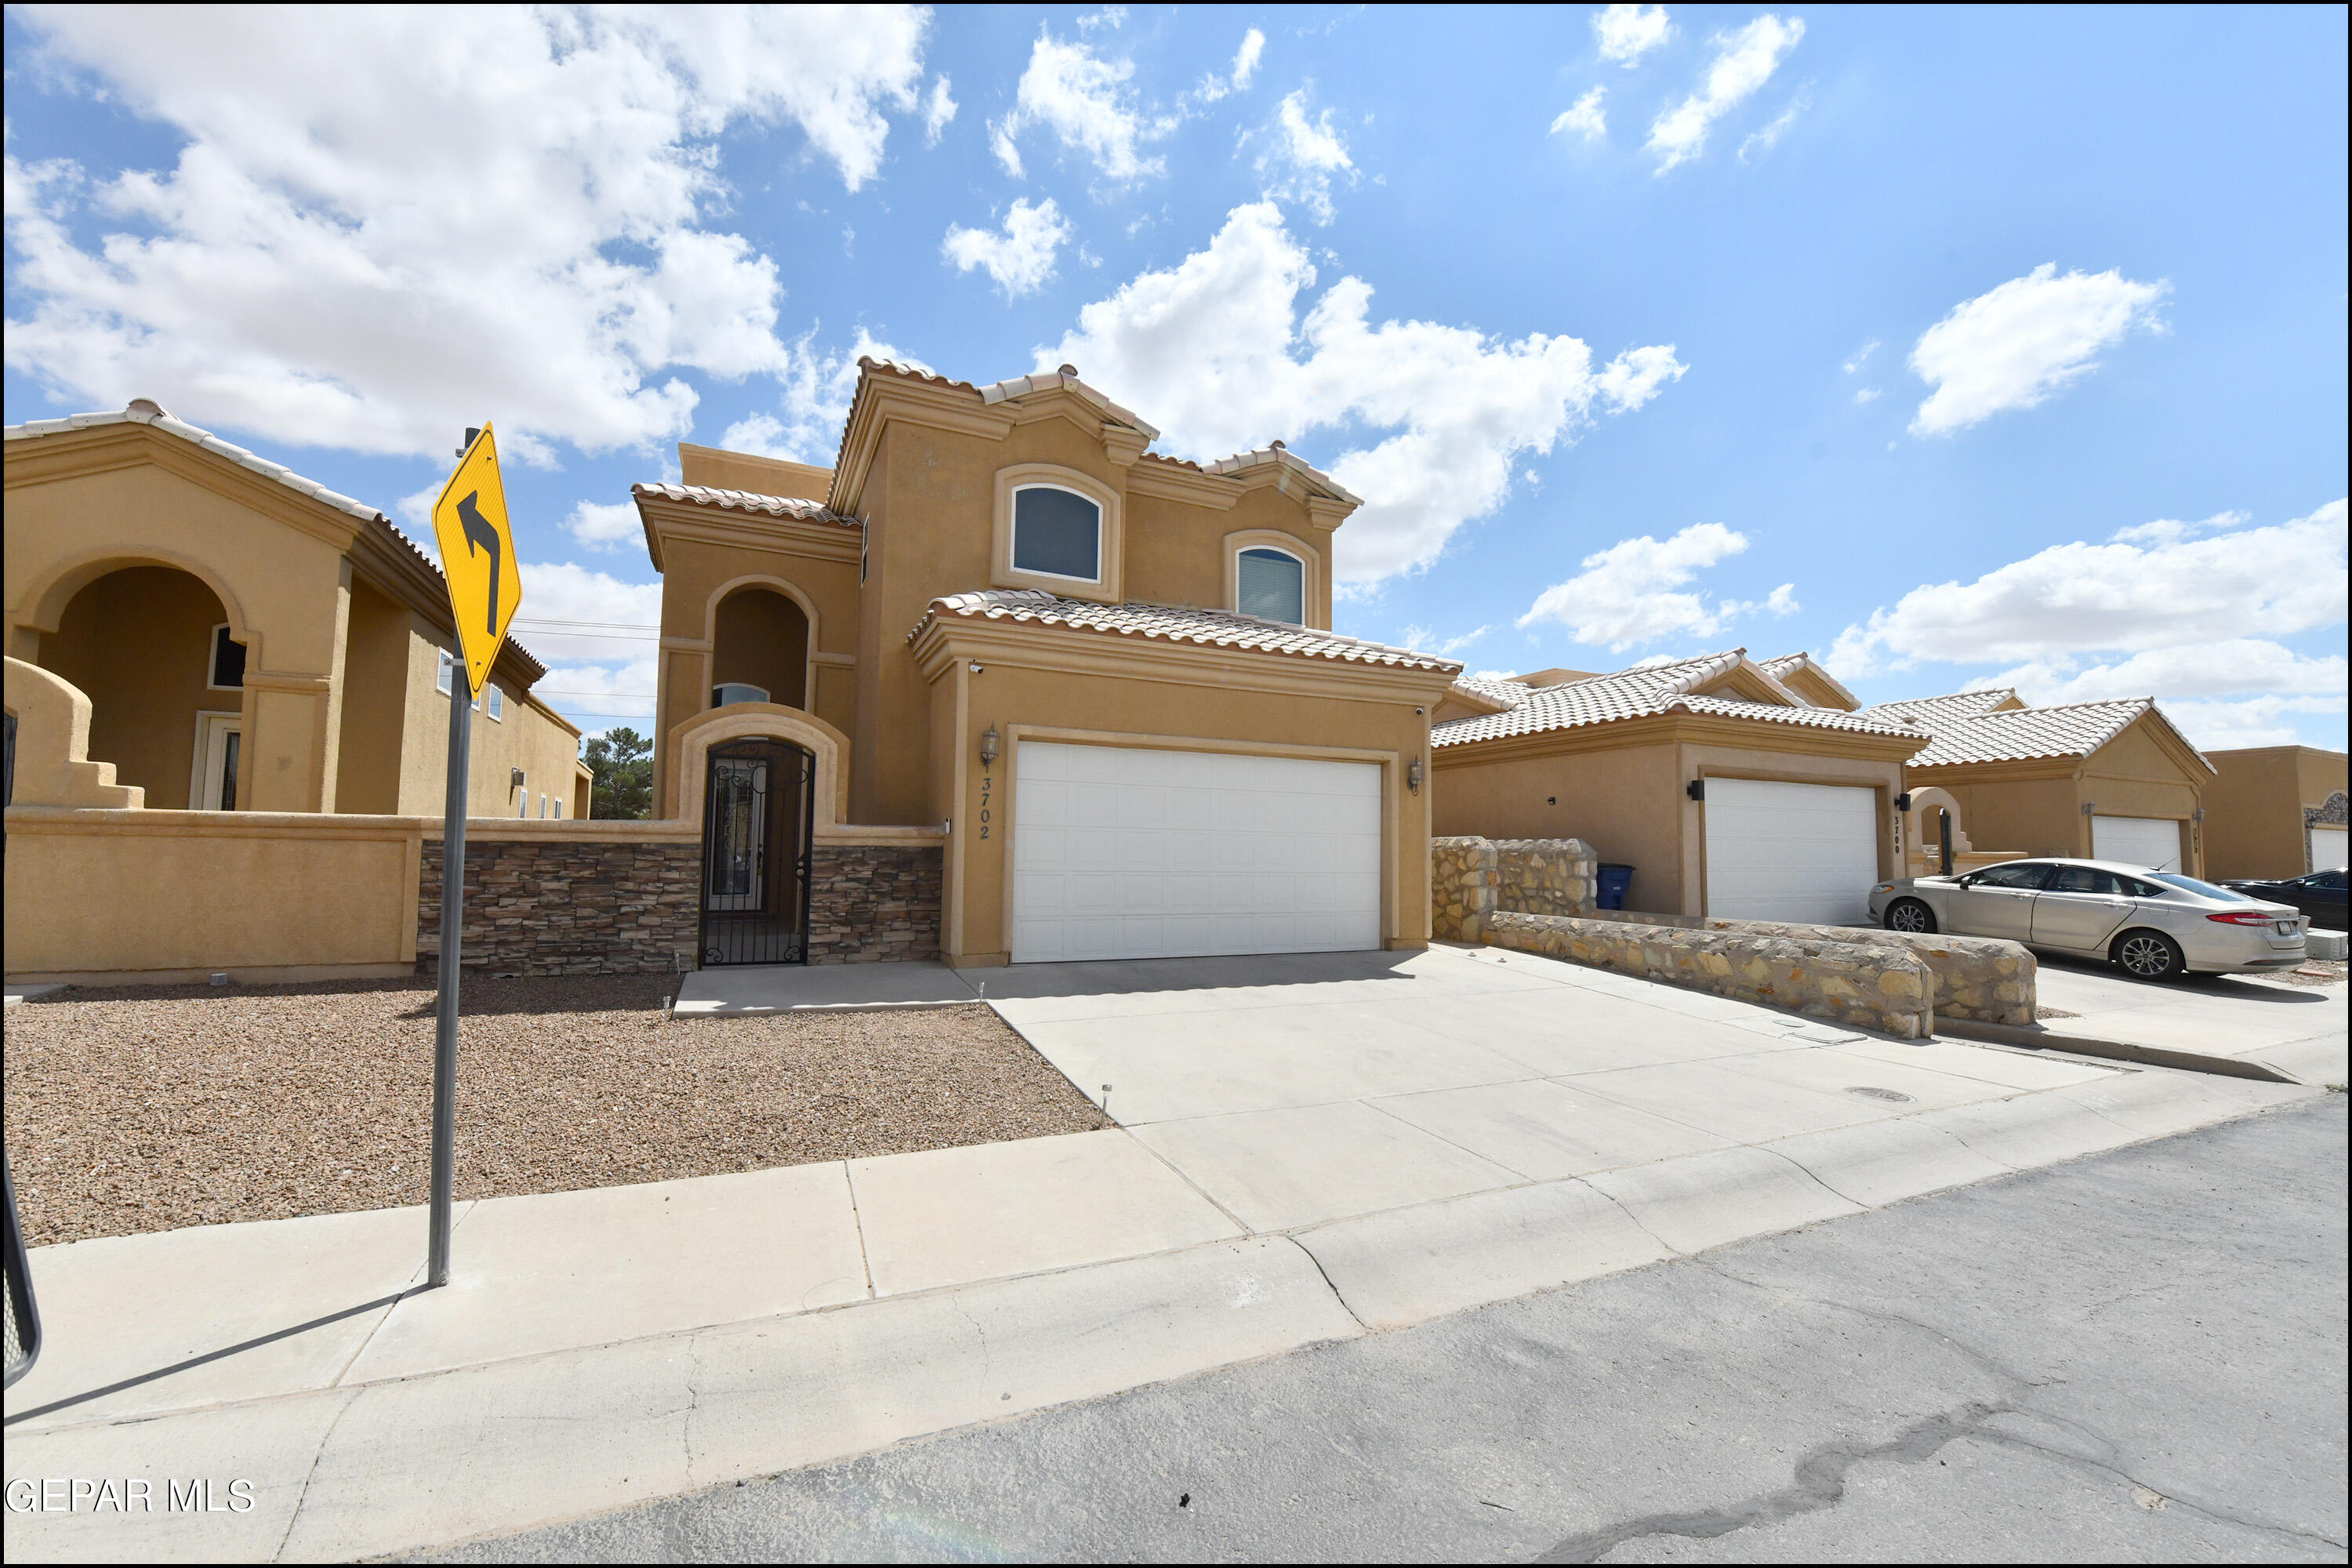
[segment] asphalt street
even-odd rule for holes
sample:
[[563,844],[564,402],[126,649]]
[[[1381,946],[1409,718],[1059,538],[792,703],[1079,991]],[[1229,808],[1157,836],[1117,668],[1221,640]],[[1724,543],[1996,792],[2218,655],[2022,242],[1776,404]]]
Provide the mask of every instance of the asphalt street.
[[2324,1100],[1864,1214],[1401,1331],[905,1446],[863,1458],[435,1553],[444,1562],[1207,1560],[1517,1561],[2344,1561],[2346,1557],[2347,1101]]

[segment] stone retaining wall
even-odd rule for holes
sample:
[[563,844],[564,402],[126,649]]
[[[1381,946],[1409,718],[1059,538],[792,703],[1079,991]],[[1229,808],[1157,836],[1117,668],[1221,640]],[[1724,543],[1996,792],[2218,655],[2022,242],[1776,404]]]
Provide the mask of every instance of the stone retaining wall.
[[1562,916],[1580,916],[1592,909],[1598,856],[1584,841],[1574,839],[1492,840],[1472,836],[1432,839],[1433,935],[1441,940],[1479,942],[1487,918],[1499,911]]
[[1931,1005],[1937,1016],[2024,1026],[2035,1022],[2037,961],[2029,950],[2011,941],[1938,934],[1915,935],[1872,928],[1826,927],[1808,924],[1665,915],[1634,911],[1593,910],[1589,919],[1690,930],[1713,930],[1798,939],[1817,939],[1906,949],[1926,963],[1934,980]]
[[829,964],[935,959],[939,954],[942,898],[942,850],[937,846],[818,846],[812,850],[809,963]]
[[1829,939],[1819,927],[1782,928],[1812,934],[1797,936],[1500,912],[1486,919],[1485,940],[1490,943],[1879,1031],[1899,1038],[1921,1038],[1933,1033],[1932,972],[1920,957],[1899,946]]
[[[501,976],[666,973],[694,967],[698,936],[699,847],[692,840],[534,839],[468,839],[465,858],[467,915],[460,949],[466,968]],[[443,878],[443,843],[436,837],[424,842],[417,913],[416,966],[420,973],[431,973],[438,963]]]

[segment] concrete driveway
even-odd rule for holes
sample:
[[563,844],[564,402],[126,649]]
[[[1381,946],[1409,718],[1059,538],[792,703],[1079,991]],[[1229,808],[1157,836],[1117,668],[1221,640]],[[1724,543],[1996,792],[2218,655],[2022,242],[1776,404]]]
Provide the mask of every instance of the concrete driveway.
[[1025,1037],[1140,1141],[1253,1232],[1282,1231],[1526,1184],[1591,1176],[1604,1188],[1653,1163],[1882,1123],[2114,1078],[2105,1068],[2035,1055],[1947,1042],[1895,1042],[1743,1004],[1528,955],[1440,947],[1423,952],[1044,966],[991,973],[988,999]]
[[2045,1020],[2051,1032],[2239,1058],[2271,1065],[2309,1084],[2344,1083],[2347,1070],[2347,985],[2304,987],[2249,976],[2194,975],[2171,983],[2137,980],[2108,964],[2044,953],[2039,954],[2039,1005],[2074,1016]]

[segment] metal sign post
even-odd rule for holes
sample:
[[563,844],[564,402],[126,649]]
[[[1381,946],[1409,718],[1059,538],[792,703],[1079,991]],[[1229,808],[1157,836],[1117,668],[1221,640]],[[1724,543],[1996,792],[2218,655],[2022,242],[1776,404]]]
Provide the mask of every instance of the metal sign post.
[[446,1285],[450,1268],[454,1173],[455,1080],[458,1026],[471,714],[475,693],[484,691],[521,595],[493,432],[488,426],[467,431],[460,460],[432,513],[449,592],[457,644],[450,667],[450,719],[443,847],[441,929],[434,1075],[428,1286]]
[[428,1286],[437,1288],[448,1282],[454,1170],[454,1101],[461,969],[460,963],[472,692],[464,665],[453,659],[443,857],[441,928],[435,1058]]

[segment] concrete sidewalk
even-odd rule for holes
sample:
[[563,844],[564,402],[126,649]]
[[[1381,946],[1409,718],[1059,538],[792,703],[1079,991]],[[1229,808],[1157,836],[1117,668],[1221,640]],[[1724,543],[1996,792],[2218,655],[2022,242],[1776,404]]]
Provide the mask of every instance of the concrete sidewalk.
[[2037,978],[2040,1005],[2074,1016],[2043,1020],[2039,1029],[2049,1035],[2110,1041],[2123,1045],[2260,1065],[2300,1082],[2321,1085],[2347,1082],[2347,986],[2341,983],[2322,986],[2300,986],[2253,976],[2196,975],[2171,982],[2136,981],[2110,965],[2042,954]]
[[[8,1477],[150,1477],[158,1511],[11,1513],[9,1559],[364,1556],[449,1543],[816,1463],[916,1437],[1379,1331],[2308,1098],[2304,1088],[2079,1063],[1990,1047],[1881,1041],[1759,1009],[1541,960],[1441,951],[1164,965],[1076,965],[992,973],[992,1004],[1126,1125],[1099,1132],[462,1206],[450,1288],[416,1293],[425,1218],[415,1209],[215,1227],[39,1248],[33,1264],[50,1344],[35,1373],[8,1394]],[[249,1511],[163,1513],[162,1479],[252,1482]]]

